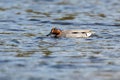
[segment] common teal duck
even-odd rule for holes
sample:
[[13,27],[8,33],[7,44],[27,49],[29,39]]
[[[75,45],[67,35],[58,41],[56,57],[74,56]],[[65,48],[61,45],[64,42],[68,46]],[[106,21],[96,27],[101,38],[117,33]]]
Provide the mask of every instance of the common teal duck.
[[55,38],[64,37],[78,38],[82,37],[80,38],[86,38],[91,36],[94,32],[90,30],[63,30],[56,28],[52,28],[49,34],[45,36],[50,36]]

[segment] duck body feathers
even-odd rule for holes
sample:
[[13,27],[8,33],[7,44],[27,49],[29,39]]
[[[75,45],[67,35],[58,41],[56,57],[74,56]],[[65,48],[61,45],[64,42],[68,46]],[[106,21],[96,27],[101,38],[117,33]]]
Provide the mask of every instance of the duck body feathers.
[[61,36],[66,37],[74,37],[72,38],[76,37],[80,38],[78,37],[84,37],[82,38],[87,37],[89,37],[94,33],[90,30],[65,30],[64,32],[63,30]]
[[51,30],[51,31],[48,36],[50,35],[54,35],[54,37],[65,37],[78,38],[86,38],[91,36],[91,35],[95,33],[96,32],[94,32],[90,30],[60,30],[56,28],[52,29]]

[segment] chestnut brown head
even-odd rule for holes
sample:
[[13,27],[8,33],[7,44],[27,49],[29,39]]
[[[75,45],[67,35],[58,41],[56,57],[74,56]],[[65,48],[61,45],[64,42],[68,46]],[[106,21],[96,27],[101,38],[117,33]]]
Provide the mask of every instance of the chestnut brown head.
[[47,36],[54,35],[54,37],[58,37],[61,33],[63,31],[57,28],[52,28],[51,31]]

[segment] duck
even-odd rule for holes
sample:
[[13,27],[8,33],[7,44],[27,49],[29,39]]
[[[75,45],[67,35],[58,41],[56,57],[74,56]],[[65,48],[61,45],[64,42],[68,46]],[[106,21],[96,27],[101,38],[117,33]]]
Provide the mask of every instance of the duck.
[[54,27],[53,27],[50,32],[50,33],[45,36],[48,36],[56,38],[64,37],[71,38],[87,38],[94,34],[96,32],[94,32],[90,30],[62,30],[58,28]]

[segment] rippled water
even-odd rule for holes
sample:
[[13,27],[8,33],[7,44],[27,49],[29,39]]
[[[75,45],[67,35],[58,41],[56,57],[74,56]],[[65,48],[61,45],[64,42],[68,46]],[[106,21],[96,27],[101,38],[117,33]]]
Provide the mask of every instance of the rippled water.
[[[120,78],[120,0],[0,0],[0,65],[0,80],[119,80]],[[96,32],[96,34],[89,38],[63,38],[55,39],[44,36],[49,33],[50,29],[54,26],[64,30],[71,29],[90,29]]]

